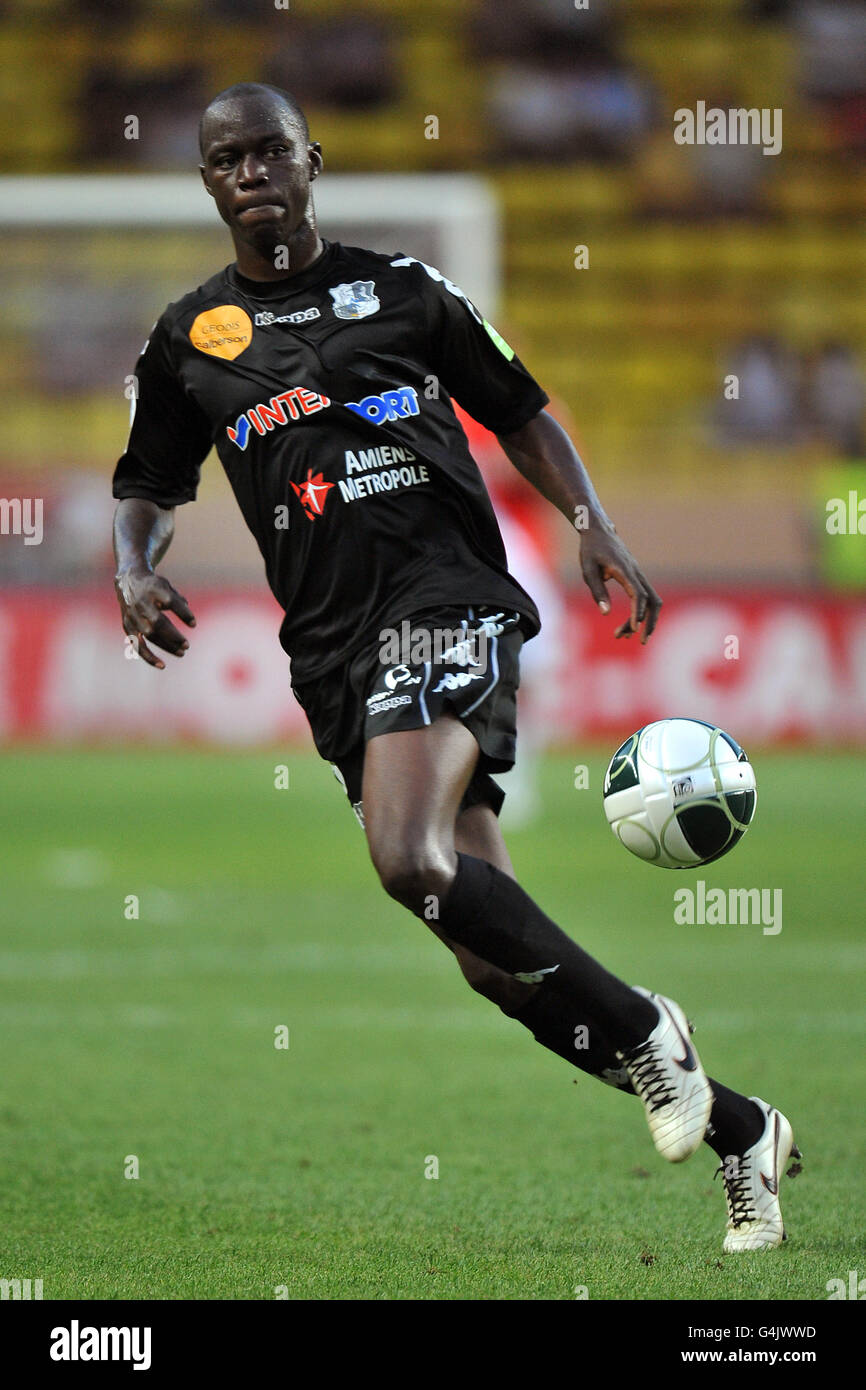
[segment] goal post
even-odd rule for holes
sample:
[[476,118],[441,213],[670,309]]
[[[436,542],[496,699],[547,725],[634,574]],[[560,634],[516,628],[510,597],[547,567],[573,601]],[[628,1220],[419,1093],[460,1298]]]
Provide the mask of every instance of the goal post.
[[[497,312],[500,283],[500,223],[498,201],[486,180],[471,174],[389,174],[329,174],[315,184],[314,199],[321,231],[328,239],[384,251],[403,251],[437,266],[491,317]],[[219,227],[213,204],[193,174],[142,174],[115,175],[0,176],[0,229],[4,234],[40,230],[147,229],[153,231]],[[202,278],[220,267],[203,265]]]

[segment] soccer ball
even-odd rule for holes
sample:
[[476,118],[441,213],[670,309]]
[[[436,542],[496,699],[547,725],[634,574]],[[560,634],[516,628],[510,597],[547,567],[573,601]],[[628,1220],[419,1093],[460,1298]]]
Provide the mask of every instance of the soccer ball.
[[757,796],[754,772],[745,752],[727,733],[704,721],[685,718],[669,718],[650,723],[633,734],[616,751],[606,771],[603,790],[605,815],[619,841],[636,856],[661,867],[680,869],[702,866],[726,854],[742,837],[753,818]]

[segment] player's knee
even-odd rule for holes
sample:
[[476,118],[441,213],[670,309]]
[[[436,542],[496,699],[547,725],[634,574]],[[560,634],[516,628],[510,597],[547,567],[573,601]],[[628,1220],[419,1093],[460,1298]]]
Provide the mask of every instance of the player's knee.
[[371,842],[371,856],[383,887],[389,895],[418,914],[432,898],[438,902],[445,895],[453,879],[454,869],[439,846],[417,842],[404,843],[395,837],[380,843]]

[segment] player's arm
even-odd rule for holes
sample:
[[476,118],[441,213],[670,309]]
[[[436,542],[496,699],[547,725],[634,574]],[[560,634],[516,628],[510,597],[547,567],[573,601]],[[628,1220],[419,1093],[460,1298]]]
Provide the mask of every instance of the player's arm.
[[120,605],[124,632],[137,639],[139,655],[149,664],[163,670],[165,663],[148,647],[146,637],[154,646],[179,657],[189,648],[187,640],[166,615],[166,610],[172,611],[189,627],[195,626],[195,619],[186,601],[164,577],[155,573],[155,568],[167,550],[174,533],[174,508],[165,508],[145,498],[130,497],[119,501],[114,518],[115,589]]
[[[475,419],[496,435],[510,461],[542,495],[560,509],[571,523],[587,521],[586,528],[580,529],[582,573],[594,598],[605,614],[611,607],[604,581],[613,579],[623,586],[631,601],[630,619],[616,630],[616,636],[629,636],[643,624],[642,640],[645,644],[656,624],[662,602],[617,534],[602,508],[587,473],[567,434],[543,408],[550,400],[510,347],[455,285],[424,267],[428,274],[418,276],[419,291],[426,306],[430,360],[450,395]],[[586,514],[576,512],[575,507],[586,507]]]
[[630,618],[616,630],[616,637],[629,636],[643,625],[642,643],[646,643],[656,626],[662,601],[616,533],[615,528],[602,507],[585,467],[567,434],[551,415],[542,410],[514,433],[496,436],[514,467],[574,525],[580,540],[581,569],[586,583],[603,614],[611,610],[605,581],[613,579],[623,587],[631,602]]
[[201,465],[212,444],[211,426],[193,399],[185,391],[172,357],[169,326],[164,315],[156,324],[136,364],[136,391],[132,399],[129,439],[113,476],[113,495],[118,501],[114,522],[115,585],[125,633],[137,641],[139,654],[149,665],[163,670],[165,664],[147,644],[179,657],[187,650],[188,641],[166,614],[171,611],[191,628],[196,623],[186,601],[156,569],[173,538],[175,506],[195,500]]

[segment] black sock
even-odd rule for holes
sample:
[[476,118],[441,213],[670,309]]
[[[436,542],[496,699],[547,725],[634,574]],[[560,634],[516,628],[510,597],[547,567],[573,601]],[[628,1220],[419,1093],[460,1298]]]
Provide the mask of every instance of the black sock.
[[612,1045],[594,1020],[587,1017],[582,1018],[563,996],[551,990],[544,983],[524,1007],[510,1015],[529,1029],[540,1044],[581,1070],[616,1087],[633,1093],[633,1089]]
[[656,1006],[606,970],[551,921],[515,881],[484,860],[458,853],[458,870],[440,914],[440,925],[447,936],[476,955],[512,975],[541,985],[566,1001],[578,1023],[587,1017],[595,1020],[616,1047],[624,1049],[644,1041],[658,1021]]
[[711,1078],[710,1082],[715,1097],[705,1140],[722,1160],[731,1155],[742,1155],[760,1136],[764,1127],[764,1116],[755,1103]]

